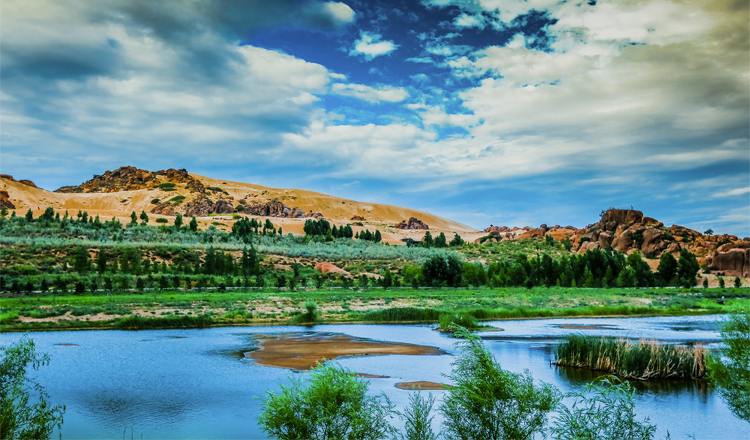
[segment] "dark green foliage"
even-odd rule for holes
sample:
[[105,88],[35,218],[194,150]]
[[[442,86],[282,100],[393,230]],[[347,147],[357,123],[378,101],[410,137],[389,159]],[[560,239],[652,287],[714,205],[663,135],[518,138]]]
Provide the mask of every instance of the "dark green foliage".
[[131,220],[130,224],[132,225],[136,225],[137,223],[137,218],[138,220],[137,214],[133,211],[130,216]]
[[163,328],[204,328],[213,325],[213,319],[207,315],[190,316],[182,315],[178,316],[154,317],[143,317],[139,315],[131,315],[124,318],[115,319],[113,327],[116,329],[127,330],[162,329]]
[[739,277],[735,277],[734,286],[736,288],[740,288],[742,283],[741,279]]
[[680,252],[680,259],[679,259],[677,275],[681,284],[685,287],[691,287],[695,285],[695,279],[697,274],[700,269],[700,265],[697,261],[697,259],[694,254],[689,251],[684,247]]
[[628,340],[604,337],[592,337],[580,335],[568,335],[563,343],[558,345],[556,355],[556,365],[582,367],[605,372],[626,378],[651,379],[682,378],[703,378],[706,373],[705,349],[701,347],[684,347],[654,342],[632,342]]
[[33,213],[31,209],[32,208],[29,208],[25,216],[26,221],[30,224],[33,220]]
[[434,246],[434,239],[429,231],[426,231],[422,241],[422,246],[429,248]]
[[149,220],[149,218],[145,211],[142,210],[141,215],[140,213],[140,218],[142,222],[142,224],[147,224]]
[[737,310],[731,313],[726,321],[722,322],[721,333],[723,342],[726,347],[723,353],[727,360],[714,355],[709,357],[708,361],[709,375],[720,388],[721,395],[735,415],[750,422],[750,313],[746,310]]
[[447,247],[446,238],[445,234],[441,231],[436,238],[435,238],[433,243],[433,247],[439,248],[443,248]]
[[37,354],[33,340],[25,336],[20,341],[9,346],[0,346],[0,439],[45,439],[50,438],[55,428],[61,429],[63,422],[64,406],[51,406],[44,388],[29,376],[30,370],[37,370],[41,367],[49,364],[49,356],[45,354]]
[[160,190],[165,191],[174,191],[176,186],[176,184],[175,183],[165,182],[167,183],[163,183],[158,186]]
[[464,244],[465,243],[463,239],[457,234],[455,234],[453,239],[451,240],[449,244],[451,247],[460,246]]
[[161,201],[160,200],[159,198],[155,198],[151,200],[151,204],[157,204]]
[[194,233],[197,232],[198,226],[198,224],[196,218],[193,216],[189,224],[189,226],[190,230]]
[[444,256],[436,255],[425,262],[422,268],[422,272],[425,282],[432,285],[437,286],[444,284],[451,287],[455,287],[461,284],[463,266],[457,256],[453,255]]
[[292,323],[298,324],[301,323],[313,323],[319,320],[317,306],[316,301],[309,300],[304,303],[305,312],[295,316],[292,320]]
[[164,218],[156,218],[155,221],[157,223],[161,223],[165,224],[168,223],[168,219]]
[[560,414],[552,431],[554,440],[651,440],[656,430],[656,426],[650,425],[647,417],[642,423],[636,420],[634,396],[636,390],[627,382],[621,382],[614,378],[602,378],[587,385],[583,392],[577,393],[570,393],[567,397],[576,398],[571,408],[561,405],[559,409]]
[[677,274],[677,270],[678,266],[677,260],[673,257],[671,253],[665,251],[661,254],[659,265],[657,270],[662,279],[665,283],[669,283]]
[[513,373],[503,370],[478,336],[460,328],[454,334],[465,339],[457,344],[460,354],[453,364],[453,369],[449,377],[456,385],[450,388],[439,410],[444,416],[444,437],[449,440],[491,439],[498,440],[510,439],[517,440],[530,440],[544,431],[548,414],[556,407],[561,397],[559,391],[553,386],[546,384],[534,385],[532,377],[528,371],[522,374]]
[[453,326],[457,326],[471,330],[478,328],[478,322],[475,317],[466,312],[457,312],[455,313],[445,313],[441,315],[439,320],[440,324],[439,328],[443,330],[449,330]]
[[393,308],[383,309],[367,312],[361,316],[362,321],[383,322],[419,321],[438,321],[442,313],[433,309],[427,309],[412,307],[404,307],[402,308]]
[[388,420],[395,415],[393,406],[384,394],[377,397],[367,396],[368,382],[354,373],[337,366],[328,364],[324,365],[319,364],[312,372],[309,381],[291,375],[289,385],[281,385],[281,391],[277,394],[268,392],[263,404],[263,411],[257,420],[262,430],[272,438],[283,440],[301,439],[322,440],[376,440],[392,437],[395,432]]

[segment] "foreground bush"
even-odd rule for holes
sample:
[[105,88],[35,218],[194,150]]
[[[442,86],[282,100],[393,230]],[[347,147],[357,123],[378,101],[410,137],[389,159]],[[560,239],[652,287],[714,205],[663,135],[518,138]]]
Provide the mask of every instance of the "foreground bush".
[[0,439],[42,439],[49,438],[56,427],[60,430],[63,422],[64,406],[51,406],[47,401],[48,396],[41,385],[28,377],[29,369],[36,370],[49,363],[49,357],[45,354],[37,354],[33,340],[25,337],[20,341],[7,347],[0,347]]
[[481,338],[462,328],[457,328],[455,335],[466,340],[457,343],[460,353],[449,376],[456,386],[449,388],[440,410],[444,417],[444,437],[450,440],[488,439],[501,440],[507,439],[520,440],[533,439],[536,434],[544,431],[548,415],[557,405],[561,398],[559,391],[553,386],[548,384],[534,385],[532,375],[527,371],[523,374],[514,373],[503,370],[486,347],[482,343]]
[[651,440],[656,430],[655,426],[648,424],[648,417],[642,422],[636,421],[634,397],[635,389],[627,382],[617,383],[617,378],[603,378],[588,385],[582,393],[571,393],[567,397],[574,397],[575,401],[570,409],[562,404],[559,410],[560,414],[553,429],[553,438],[557,440]]
[[339,439],[358,440],[375,440],[389,438],[395,433],[388,421],[395,413],[392,405],[385,395],[377,397],[367,396],[368,384],[367,380],[335,365],[318,365],[312,372],[309,381],[291,377],[291,384],[287,386],[282,385],[280,394],[269,393],[263,403],[264,409],[258,420],[261,429],[273,438],[282,440],[293,439],[329,440]]
[[719,387],[721,395],[735,415],[750,422],[750,313],[745,310],[730,313],[728,320],[723,323],[721,330],[722,339],[727,348],[725,352],[726,360],[713,356],[709,357],[709,363],[710,377],[714,379]]

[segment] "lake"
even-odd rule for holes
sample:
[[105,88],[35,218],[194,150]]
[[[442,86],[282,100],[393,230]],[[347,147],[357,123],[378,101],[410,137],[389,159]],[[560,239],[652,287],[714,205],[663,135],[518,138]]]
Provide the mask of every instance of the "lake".
[[[395,383],[407,381],[447,382],[442,375],[450,372],[456,340],[435,331],[432,325],[347,325],[248,327],[232,327],[192,330],[39,332],[31,334],[39,350],[51,355],[51,364],[38,372],[38,379],[45,387],[53,403],[67,405],[62,435],[66,439],[180,438],[265,439],[255,422],[265,391],[275,391],[292,375],[305,375],[309,373],[256,365],[243,354],[256,349],[255,334],[330,333],[381,341],[409,343],[437,347],[452,354],[416,356],[397,355],[356,357],[339,359],[341,365],[359,373],[388,376],[381,379],[369,379],[371,393],[385,392],[400,409],[407,405],[409,392],[395,388]],[[565,393],[582,389],[594,376],[590,371],[552,366],[556,343],[568,333],[655,339],[677,343],[699,343],[714,347],[720,339],[718,331],[719,316],[686,317],[554,319],[487,322],[505,331],[481,332],[486,344],[504,368],[514,372],[530,370],[535,380],[554,384]],[[672,439],[750,439],[750,425],[733,416],[717,393],[700,381],[635,382],[638,391],[636,409],[640,419],[646,415],[658,428],[657,438],[664,439],[668,430]],[[0,334],[0,344],[6,345],[19,339],[21,334]],[[432,391],[440,401],[446,391]]]

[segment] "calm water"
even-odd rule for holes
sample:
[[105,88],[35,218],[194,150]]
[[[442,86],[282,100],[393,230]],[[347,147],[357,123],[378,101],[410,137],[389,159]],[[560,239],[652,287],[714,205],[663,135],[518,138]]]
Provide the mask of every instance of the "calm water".
[[[265,439],[254,422],[260,411],[260,397],[288,379],[291,371],[254,365],[242,355],[254,348],[253,335],[259,333],[330,332],[385,341],[431,345],[455,354],[453,340],[432,330],[432,326],[368,325],[323,325],[311,328],[295,327],[258,327],[193,330],[48,332],[31,334],[39,350],[51,354],[51,365],[42,369],[38,376],[54,403],[64,403],[67,407],[62,435],[65,439],[182,438]],[[554,384],[564,392],[579,390],[593,377],[584,370],[558,368],[552,365],[554,348],[561,336],[572,332],[589,334],[658,339],[677,343],[690,342],[713,344],[718,341],[717,323],[720,317],[700,317],[605,319],[558,319],[490,322],[504,331],[482,333],[488,346],[504,368],[518,373],[528,368],[536,379]],[[639,416],[648,416],[659,428],[657,438],[664,438],[668,429],[673,439],[750,439],[750,425],[733,416],[717,394],[698,381],[638,384],[637,409]],[[394,388],[396,382],[421,380],[445,382],[444,374],[450,371],[453,355],[437,356],[372,356],[339,360],[340,364],[357,372],[390,376],[386,379],[370,379],[372,393],[385,392],[400,409],[407,405],[409,392]],[[19,334],[1,334],[0,345],[6,345],[20,338]],[[439,401],[445,392],[437,390],[436,396]]]

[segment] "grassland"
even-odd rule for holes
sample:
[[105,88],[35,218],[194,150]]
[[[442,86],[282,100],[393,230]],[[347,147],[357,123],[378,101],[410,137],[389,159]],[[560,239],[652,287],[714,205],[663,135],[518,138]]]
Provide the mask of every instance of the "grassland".
[[410,322],[450,322],[447,315],[473,321],[544,317],[603,316],[665,316],[725,313],[732,306],[750,307],[750,289],[604,289],[540,288],[421,289],[336,289],[302,290],[272,289],[214,292],[165,291],[114,295],[67,295],[23,296],[0,298],[0,331],[12,331],[105,328],[131,329],[152,328],[199,328],[212,326],[289,324],[298,315],[305,313],[305,302],[313,301],[317,304],[318,323],[374,322],[379,323]]

